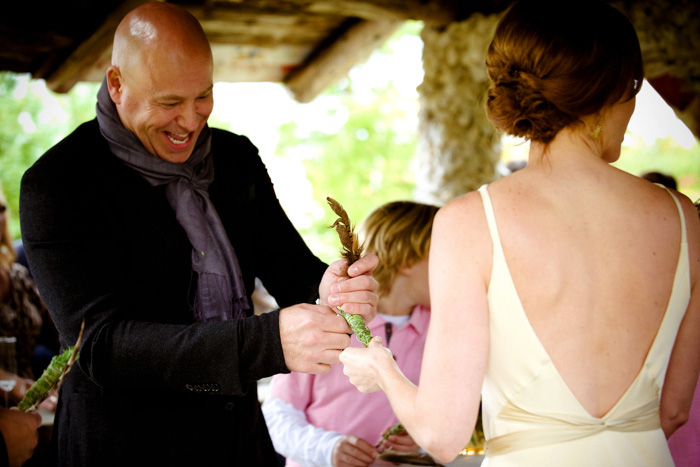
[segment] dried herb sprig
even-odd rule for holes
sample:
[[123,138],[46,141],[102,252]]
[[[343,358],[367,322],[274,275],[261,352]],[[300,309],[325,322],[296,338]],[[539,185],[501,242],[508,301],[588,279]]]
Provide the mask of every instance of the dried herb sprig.
[[[334,228],[338,234],[342,246],[341,253],[342,257],[346,259],[348,267],[361,258],[362,247],[346,212],[342,205],[332,198],[327,197],[327,202],[338,218],[329,228]],[[348,323],[360,342],[367,348],[372,338],[370,331],[361,315],[350,314],[346,313],[339,307],[336,308]]]
[[23,398],[18,404],[18,409],[23,412],[33,410],[45,400],[54,390],[58,388],[76,360],[79,356],[79,350],[85,325],[85,321],[83,320],[76,344],[67,348],[60,354],[53,357],[50,363],[41,376],[26,392]]

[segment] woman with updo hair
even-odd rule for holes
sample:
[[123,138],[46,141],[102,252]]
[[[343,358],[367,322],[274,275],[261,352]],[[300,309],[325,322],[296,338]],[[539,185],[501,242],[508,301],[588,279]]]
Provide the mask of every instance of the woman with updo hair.
[[487,67],[491,82],[486,105],[489,118],[499,130],[531,141],[528,162],[525,168],[448,203],[435,218],[430,255],[431,322],[418,387],[409,383],[397,370],[389,351],[373,340],[368,349],[346,349],[340,356],[351,382],[364,392],[385,391],[400,421],[419,445],[444,463],[453,460],[470,439],[482,398],[486,464],[490,467],[541,465],[592,466],[673,466],[666,439],[687,419],[700,367],[700,221],[689,198],[609,165],[616,161],[644,74],[638,40],[630,21],[611,5],[596,1],[521,1],[513,4],[500,21],[488,51]]

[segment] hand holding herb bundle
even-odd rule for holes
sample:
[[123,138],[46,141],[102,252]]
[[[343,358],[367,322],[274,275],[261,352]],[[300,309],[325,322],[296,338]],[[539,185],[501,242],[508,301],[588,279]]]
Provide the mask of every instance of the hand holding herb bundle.
[[[342,205],[332,198],[327,197],[327,201],[331,208],[339,217],[329,228],[334,228],[338,234],[342,245],[341,254],[347,261],[348,267],[361,258],[362,247],[346,212]],[[350,314],[346,313],[339,306],[337,308],[340,314],[348,323],[360,342],[367,348],[372,338],[370,331],[361,315]]]

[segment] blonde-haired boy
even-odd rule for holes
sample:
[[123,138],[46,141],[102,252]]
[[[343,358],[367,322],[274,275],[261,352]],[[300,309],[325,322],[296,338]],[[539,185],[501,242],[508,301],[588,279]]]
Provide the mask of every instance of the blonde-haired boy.
[[[341,365],[334,365],[328,374],[316,375],[297,373],[275,375],[270,386],[270,395],[263,404],[263,411],[275,449],[288,460],[286,466],[325,466],[370,465],[384,448],[409,452],[419,448],[408,434],[394,435],[375,448],[385,430],[398,422],[384,394],[362,394],[353,387],[343,373]],[[374,211],[362,222],[358,232],[365,252],[377,254],[379,263],[372,276],[379,282],[378,316],[368,324],[373,336],[381,335],[384,345],[391,349],[399,366],[409,379],[417,384],[429,319],[428,260],[432,223],[438,207],[409,201],[397,201],[385,204]],[[362,346],[353,335],[351,346]]]

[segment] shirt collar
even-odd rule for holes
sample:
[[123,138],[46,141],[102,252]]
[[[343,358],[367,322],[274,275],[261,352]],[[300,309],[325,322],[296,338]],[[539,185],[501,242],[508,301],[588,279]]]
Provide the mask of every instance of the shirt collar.
[[[422,305],[417,305],[413,310],[410,318],[406,326],[411,326],[418,334],[422,335],[427,332],[430,315],[430,308]],[[377,315],[368,325],[371,331],[382,328],[386,322],[381,316]]]

